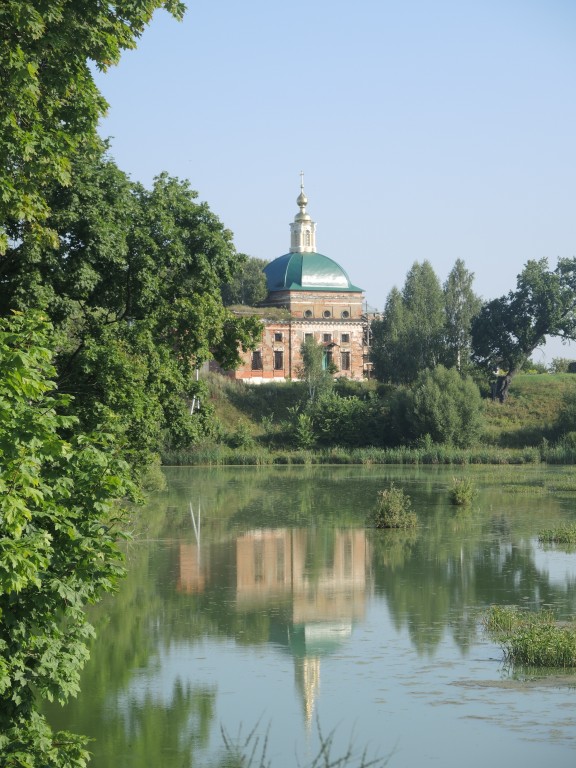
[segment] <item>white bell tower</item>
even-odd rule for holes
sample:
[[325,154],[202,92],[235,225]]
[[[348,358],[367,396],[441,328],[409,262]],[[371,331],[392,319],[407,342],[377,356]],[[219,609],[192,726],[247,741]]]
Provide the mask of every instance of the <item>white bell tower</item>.
[[300,194],[297,199],[297,203],[300,209],[296,215],[293,223],[290,224],[291,234],[290,253],[312,253],[316,252],[315,234],[316,224],[311,220],[310,216],[306,211],[306,206],[308,202],[304,192],[304,173],[301,171],[301,189]]

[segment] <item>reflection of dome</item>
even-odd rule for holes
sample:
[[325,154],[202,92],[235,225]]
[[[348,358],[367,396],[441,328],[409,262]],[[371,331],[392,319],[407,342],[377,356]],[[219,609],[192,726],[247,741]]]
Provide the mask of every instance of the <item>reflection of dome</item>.
[[301,290],[357,292],[362,290],[352,285],[345,270],[333,260],[326,256],[315,252],[305,253],[296,253],[292,252],[275,259],[264,268],[267,280],[267,288],[269,292],[285,290]]

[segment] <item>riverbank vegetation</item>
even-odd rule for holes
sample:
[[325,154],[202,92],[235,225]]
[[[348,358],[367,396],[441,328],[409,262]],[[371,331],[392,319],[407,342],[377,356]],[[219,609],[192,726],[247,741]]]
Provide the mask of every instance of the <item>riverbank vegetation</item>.
[[164,464],[312,464],[316,463],[409,464],[522,464],[529,463],[572,464],[576,462],[575,418],[576,376],[565,373],[526,373],[517,375],[514,389],[504,406],[480,395],[471,380],[458,380],[446,369],[438,368],[433,375],[426,371],[413,389],[370,381],[359,383],[337,378],[323,396],[310,403],[306,382],[289,382],[252,386],[214,374],[203,375],[205,397],[200,409],[210,413],[212,420],[211,437],[188,447],[178,447],[167,441],[161,451]]
[[502,646],[505,661],[511,664],[531,667],[558,668],[576,667],[576,622],[560,623],[556,621],[553,613],[548,610],[533,612],[509,606],[493,606],[484,618],[484,628]]

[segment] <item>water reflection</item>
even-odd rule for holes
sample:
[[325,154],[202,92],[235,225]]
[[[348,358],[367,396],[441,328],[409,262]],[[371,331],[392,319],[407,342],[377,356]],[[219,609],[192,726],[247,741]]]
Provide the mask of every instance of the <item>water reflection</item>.
[[200,542],[200,513],[196,516],[190,503],[195,541],[178,545],[179,558],[177,590],[189,594],[202,593],[221,582],[223,562],[226,573],[225,579],[234,589],[234,609],[238,614],[255,615],[268,614],[267,634],[259,640],[276,644],[294,657],[295,677],[307,726],[311,726],[314,714],[314,704],[319,684],[321,658],[335,650],[351,636],[353,625],[364,617],[370,558],[369,547],[364,529],[325,530],[277,528],[252,530],[212,547],[203,553]]
[[[576,613],[576,583],[567,558],[560,560],[565,579],[550,567],[559,558],[544,557],[536,541],[537,530],[568,519],[572,510],[555,496],[503,495],[499,479],[482,473],[477,504],[468,514],[455,511],[447,501],[453,470],[410,471],[343,467],[294,470],[169,470],[169,488],[138,513],[136,538],[127,551],[129,576],[118,595],[92,612],[98,635],[82,683],[82,695],[66,709],[49,709],[54,725],[96,737],[94,768],[203,765],[221,746],[220,726],[234,732],[239,722],[249,730],[258,721],[280,723],[281,733],[274,736],[276,766],[283,766],[283,753],[293,756],[293,743],[309,737],[311,722],[321,715],[327,732],[352,714],[365,729],[366,744],[387,724],[387,740],[380,752],[387,753],[404,727],[402,713],[410,712],[410,732],[433,727],[451,751],[434,756],[443,765],[459,764],[471,755],[456,736],[466,717],[476,724],[482,719],[491,726],[481,744],[497,743],[505,728],[515,747],[529,720],[541,722],[541,731],[558,729],[565,741],[575,718],[555,718],[548,700],[553,692],[522,699],[522,689],[502,689],[497,647],[487,653],[477,619],[489,604],[552,605],[566,618]],[[365,530],[364,518],[378,491],[392,479],[409,493],[422,525],[415,531],[402,532]],[[426,762],[415,741],[412,761],[392,760],[395,767]],[[491,761],[485,746],[474,766]],[[544,711],[524,716],[523,711],[539,703]],[[453,684],[464,692],[456,703]]]

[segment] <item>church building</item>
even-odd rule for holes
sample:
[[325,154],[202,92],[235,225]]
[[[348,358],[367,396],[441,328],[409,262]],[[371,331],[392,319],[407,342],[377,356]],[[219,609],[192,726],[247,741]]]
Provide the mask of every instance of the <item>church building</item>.
[[308,202],[302,183],[297,202],[299,210],[290,226],[290,251],[275,259],[264,268],[267,284],[267,299],[261,304],[262,322],[262,339],[256,350],[244,353],[243,362],[238,369],[229,373],[233,378],[255,383],[274,381],[297,380],[302,363],[300,348],[307,339],[312,338],[324,347],[324,365],[336,370],[334,375],[357,380],[369,376],[368,347],[368,319],[363,313],[364,290],[352,284],[345,270],[331,258],[316,252],[316,226],[306,209]]

